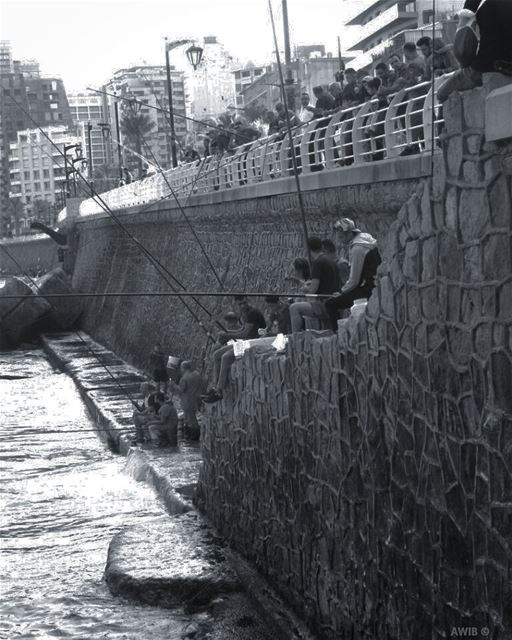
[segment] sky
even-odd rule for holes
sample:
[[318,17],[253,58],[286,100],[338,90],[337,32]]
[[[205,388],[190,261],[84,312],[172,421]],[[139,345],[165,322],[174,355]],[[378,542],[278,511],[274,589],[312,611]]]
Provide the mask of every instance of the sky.
[[[87,86],[98,86],[106,81],[114,70],[134,64],[164,64],[164,37],[201,39],[207,35],[215,35],[234,57],[244,61],[264,62],[272,59],[272,33],[269,16],[268,0],[0,0],[0,39],[11,41],[14,59],[34,58],[40,61],[42,74],[62,77],[68,91],[82,90]],[[337,36],[343,34],[343,22],[356,6],[368,0],[287,0],[292,46],[296,44],[323,43],[335,56],[337,52]],[[272,0],[279,41],[282,48],[281,0]],[[171,63],[181,69],[187,63],[183,53],[178,50],[171,57]]]

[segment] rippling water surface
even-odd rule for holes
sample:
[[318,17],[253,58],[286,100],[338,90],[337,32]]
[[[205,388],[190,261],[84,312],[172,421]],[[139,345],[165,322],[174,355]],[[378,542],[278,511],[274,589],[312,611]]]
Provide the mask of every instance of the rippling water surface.
[[124,526],[161,514],[162,510],[151,490],[123,473],[124,459],[107,452],[91,430],[93,424],[70,378],[53,370],[41,353],[25,351],[0,355],[0,375],[24,376],[28,378],[10,380],[0,379],[0,580],[0,638],[10,640],[21,638],[41,640],[53,638],[70,638],[83,640],[108,639],[172,640],[180,637],[188,622],[179,613],[134,605],[111,597],[102,578],[109,543],[113,535]]

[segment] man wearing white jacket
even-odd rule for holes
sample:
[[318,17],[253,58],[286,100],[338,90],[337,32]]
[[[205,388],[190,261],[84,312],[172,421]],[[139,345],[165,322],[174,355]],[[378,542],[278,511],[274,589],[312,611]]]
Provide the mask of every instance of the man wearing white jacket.
[[376,240],[368,233],[364,233],[357,229],[353,220],[346,218],[342,218],[334,224],[335,230],[339,232],[342,241],[349,244],[350,275],[347,281],[343,286],[340,293],[335,294],[324,303],[331,320],[333,330],[337,331],[338,310],[350,308],[355,300],[361,298],[369,298],[375,285],[375,277],[381,259]]

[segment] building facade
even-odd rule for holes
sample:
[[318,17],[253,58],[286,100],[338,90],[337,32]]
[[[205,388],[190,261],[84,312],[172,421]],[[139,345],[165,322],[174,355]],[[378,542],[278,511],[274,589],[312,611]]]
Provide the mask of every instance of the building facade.
[[114,156],[112,148],[112,141],[110,136],[106,135],[106,116],[103,99],[100,94],[80,92],[81,93],[71,93],[68,97],[71,115],[77,135],[81,140],[85,158],[90,159],[92,166],[88,166],[88,180],[93,179],[94,170],[112,164]]
[[[18,199],[23,206],[25,221],[22,226],[26,227],[31,219],[37,218],[37,201],[43,201],[48,204],[47,211],[54,210],[53,206],[62,204],[61,195],[65,189],[66,177],[66,171],[64,159],[64,147],[68,145],[79,145],[81,140],[65,127],[47,127],[43,129],[46,137],[40,129],[28,129],[17,132],[16,140],[10,143],[9,165],[10,181],[10,197],[12,201]],[[77,157],[75,149],[68,152],[69,163],[67,168],[71,168],[71,160]],[[81,171],[84,169],[75,162],[74,167]],[[71,185],[70,191],[74,190]]]
[[[419,30],[421,32],[432,28],[432,23],[444,20],[460,11],[463,5],[463,0],[436,0],[435,4],[430,0],[374,0],[361,5],[360,9],[347,21],[346,26],[358,26],[357,35],[348,50],[361,52],[351,63],[355,68],[363,68],[368,66],[380,55],[387,50],[399,34],[403,34],[403,42],[407,41],[406,32]],[[443,33],[440,26],[435,34],[439,38]]]
[[235,65],[235,61],[223,45],[217,41],[216,36],[206,36],[202,42],[203,53],[200,65],[196,70],[188,69],[185,74],[187,87],[191,95],[191,106],[193,118],[201,119],[215,117],[226,111],[228,107],[235,104],[235,91],[232,70]]
[[[105,92],[118,95],[117,100],[120,126],[120,141],[122,145],[122,163],[133,168],[139,164],[139,158],[133,154],[134,145],[123,131],[123,119],[130,108],[148,117],[153,126],[150,131],[142,135],[141,154],[151,164],[167,168],[172,166],[170,127],[169,122],[169,107],[166,72],[165,66],[156,66],[139,66],[118,70],[104,87]],[[187,132],[184,77],[182,72],[171,69],[172,94],[175,129],[179,153]],[[117,159],[115,103],[117,99],[108,94],[103,103],[111,131]],[[130,102],[129,98],[135,98],[137,102]]]
[[245,91],[250,85],[254,84],[257,80],[261,79],[264,74],[269,73],[272,69],[272,65],[262,66],[257,66],[251,63],[233,70],[232,72],[235,88],[235,107],[243,107],[245,103]]

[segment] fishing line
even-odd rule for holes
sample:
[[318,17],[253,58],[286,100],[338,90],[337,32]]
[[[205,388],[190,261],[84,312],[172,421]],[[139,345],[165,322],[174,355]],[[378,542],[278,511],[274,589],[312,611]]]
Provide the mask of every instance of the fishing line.
[[[136,403],[131,396],[122,386],[106,365],[102,361],[98,354],[96,354],[88,343],[82,337],[78,331],[73,331],[73,332],[85,346],[90,353],[95,357],[98,362],[105,370],[117,386],[123,395],[129,400],[131,404],[138,408]],[[39,286],[37,284],[25,271],[16,259],[6,248],[2,243],[0,247],[13,262],[16,266],[39,292],[42,297],[44,297]],[[51,302],[47,302],[54,311],[57,311]]]
[[[177,283],[177,285],[185,289],[184,285],[147,249],[142,244],[121,222],[108,206],[100,195],[96,193],[85,177],[80,174],[79,175],[94,196],[95,201],[99,202],[103,209],[137,246],[150,261],[171,289],[175,291],[174,287],[165,276],[164,272]],[[46,133],[35,121],[32,117],[10,94],[9,97],[18,107],[35,125],[43,135],[57,151],[60,155],[64,155],[62,152]],[[186,302],[187,301],[181,300],[183,304],[202,329],[207,333],[207,331],[202,322]],[[196,302],[211,318],[213,315],[203,304]],[[219,321],[215,320],[216,324],[223,330],[225,330],[223,326]]]

